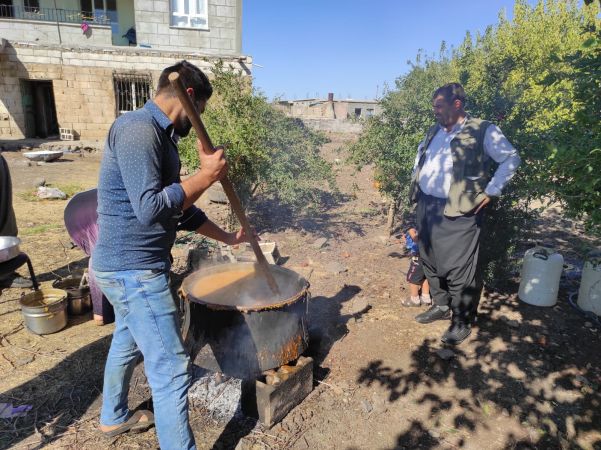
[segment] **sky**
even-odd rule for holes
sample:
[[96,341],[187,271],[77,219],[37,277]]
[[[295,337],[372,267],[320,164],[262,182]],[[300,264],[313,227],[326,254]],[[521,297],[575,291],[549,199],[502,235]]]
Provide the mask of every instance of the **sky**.
[[396,78],[409,70],[408,60],[413,61],[420,48],[428,55],[438,54],[442,41],[446,42],[448,48],[460,45],[468,30],[474,34],[497,22],[499,12],[505,9],[508,18],[512,16],[513,0],[324,0],[243,0],[243,53],[252,56],[255,65],[253,71],[254,85],[270,99],[280,97],[284,99],[323,98],[331,91],[336,98],[372,99],[382,95],[385,84],[393,88]]

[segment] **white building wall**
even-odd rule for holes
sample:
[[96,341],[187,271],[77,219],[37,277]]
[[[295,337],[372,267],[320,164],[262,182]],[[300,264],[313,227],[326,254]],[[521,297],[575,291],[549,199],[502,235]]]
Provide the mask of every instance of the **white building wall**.
[[134,4],[136,21],[137,43],[161,50],[182,51],[201,51],[208,54],[231,55],[241,55],[241,14],[242,0],[208,0],[208,29],[180,28],[171,26],[170,0],[135,0]]
[[[116,47],[101,49],[75,47],[69,48],[22,43],[4,42],[0,52],[0,138],[19,139],[25,137],[26,129],[20,86],[21,80],[48,80],[52,82],[59,127],[72,129],[80,139],[104,139],[109,128],[116,117],[116,110],[113,77],[114,73],[138,73],[150,75],[155,90],[162,69],[182,59],[186,59],[209,74],[217,58],[195,53],[161,51],[123,47]],[[220,57],[230,67],[249,76],[252,65],[250,58]]]
[[[205,54],[231,56],[241,54],[242,0],[208,0],[208,29],[180,28],[171,26],[170,0],[134,0],[135,26],[138,46],[142,45],[158,50],[189,52],[200,52]],[[43,44],[59,44],[59,28],[61,43],[67,45],[80,45],[106,47],[112,45],[110,26],[98,25],[90,22],[91,33],[83,34],[80,23],[62,23],[4,18],[0,18],[0,36],[10,41],[27,41]],[[123,34],[128,30],[120,30]],[[56,2],[61,7],[60,0]]]
[[70,45],[111,46],[111,30],[110,26],[91,25],[91,33],[84,35],[81,28],[80,24],[62,23],[58,25],[54,22],[32,21],[13,19],[4,19],[0,18],[0,37],[12,41],[25,41],[48,44],[59,44],[59,27],[60,29],[60,38],[63,44]]

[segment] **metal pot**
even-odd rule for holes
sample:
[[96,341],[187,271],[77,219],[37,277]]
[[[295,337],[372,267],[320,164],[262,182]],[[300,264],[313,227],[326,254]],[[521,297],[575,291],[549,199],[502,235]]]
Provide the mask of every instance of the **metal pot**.
[[67,278],[60,280],[56,280],[53,284],[53,288],[62,289],[67,292],[68,304],[68,311],[69,315],[82,315],[90,311],[92,306],[89,287],[86,285],[81,286],[81,278]]
[[0,236],[0,263],[5,262],[14,258],[20,254],[19,246],[21,241],[18,237],[8,236]]
[[269,266],[282,292],[292,295],[281,299],[275,299],[271,302],[263,302],[259,305],[241,305],[238,299],[224,298],[224,301],[210,302],[194,296],[194,286],[209,275],[253,267],[254,263],[229,263],[198,270],[184,280],[180,292],[185,301],[186,317],[183,329],[183,335],[193,362],[200,366],[242,379],[252,379],[266,370],[281,366],[299,357],[308,347],[307,312],[309,293],[309,283],[299,275],[292,271],[278,266]]
[[23,296],[20,300],[21,308],[25,325],[30,331],[36,334],[49,334],[62,330],[67,324],[67,292],[59,289],[45,288],[41,289]]

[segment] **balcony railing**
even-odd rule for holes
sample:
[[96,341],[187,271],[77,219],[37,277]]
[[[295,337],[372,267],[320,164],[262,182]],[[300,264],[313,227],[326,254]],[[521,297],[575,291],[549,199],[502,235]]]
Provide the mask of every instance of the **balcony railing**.
[[88,22],[101,25],[110,25],[110,20],[108,16],[104,14],[99,14],[92,12],[87,12],[75,10],[27,7],[7,5],[0,5],[0,18],[6,18],[26,20],[44,21],[68,23],[74,23],[79,24],[83,22]]

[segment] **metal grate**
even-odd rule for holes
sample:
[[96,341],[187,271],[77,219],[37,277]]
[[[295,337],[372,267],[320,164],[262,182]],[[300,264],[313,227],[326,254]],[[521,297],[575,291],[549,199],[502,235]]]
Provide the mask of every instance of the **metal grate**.
[[127,112],[136,110],[144,106],[147,100],[151,99],[152,87],[152,80],[150,74],[114,74],[113,76],[117,110],[117,117]]

